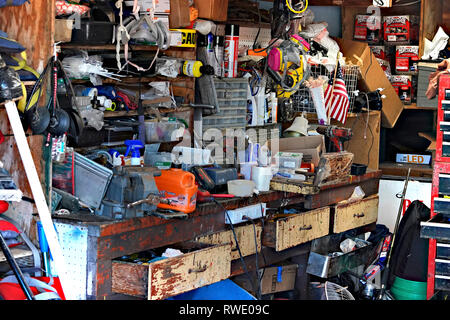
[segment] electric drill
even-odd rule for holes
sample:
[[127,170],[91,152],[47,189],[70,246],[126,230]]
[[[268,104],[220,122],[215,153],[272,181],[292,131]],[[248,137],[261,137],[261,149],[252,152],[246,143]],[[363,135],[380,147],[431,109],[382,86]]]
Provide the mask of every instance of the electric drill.
[[320,126],[317,128],[317,132],[326,136],[330,140],[330,145],[329,152],[340,152],[344,151],[343,143],[350,140],[352,137],[352,129],[348,128],[333,126]]

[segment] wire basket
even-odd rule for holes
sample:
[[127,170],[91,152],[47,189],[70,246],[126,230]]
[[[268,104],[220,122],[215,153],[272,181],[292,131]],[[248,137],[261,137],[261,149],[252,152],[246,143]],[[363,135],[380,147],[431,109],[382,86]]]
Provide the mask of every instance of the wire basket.
[[[355,89],[356,91],[360,74],[360,66],[350,65],[352,66],[345,66],[341,67],[350,101],[349,109],[348,113],[352,113],[354,104],[355,97]],[[292,96],[293,103],[295,112],[315,113],[316,111],[309,89],[305,86],[301,86],[299,90]],[[331,79],[331,73],[322,65],[312,65],[311,68],[310,77],[317,78],[320,76],[325,76]]]

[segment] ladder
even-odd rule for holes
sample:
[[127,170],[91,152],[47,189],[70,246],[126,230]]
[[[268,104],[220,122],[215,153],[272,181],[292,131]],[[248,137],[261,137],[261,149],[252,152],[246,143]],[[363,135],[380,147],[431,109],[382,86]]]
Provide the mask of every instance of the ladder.
[[59,243],[56,231],[54,227],[50,212],[32,156],[31,152],[19,115],[15,101],[7,101],[0,105],[0,109],[4,105],[9,120],[20,156],[32,193],[48,244],[63,291],[67,300],[72,300],[71,290],[68,285],[68,274],[66,270],[65,262],[61,247]]

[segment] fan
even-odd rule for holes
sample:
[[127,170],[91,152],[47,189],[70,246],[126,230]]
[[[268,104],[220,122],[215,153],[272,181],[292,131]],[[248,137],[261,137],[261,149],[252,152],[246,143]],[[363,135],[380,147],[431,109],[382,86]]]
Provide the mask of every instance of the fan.
[[345,288],[341,286],[331,282],[326,281],[324,285],[324,288],[326,300],[355,300],[352,294]]

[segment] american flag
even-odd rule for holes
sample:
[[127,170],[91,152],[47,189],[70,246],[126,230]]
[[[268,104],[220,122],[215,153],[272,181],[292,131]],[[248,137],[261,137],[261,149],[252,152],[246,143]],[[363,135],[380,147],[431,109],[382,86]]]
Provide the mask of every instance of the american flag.
[[332,118],[344,124],[347,119],[347,115],[350,104],[349,97],[343,75],[342,71],[339,65],[337,65],[336,80],[334,84],[334,91],[333,86],[334,71],[332,74],[327,87],[324,95],[327,114]]

